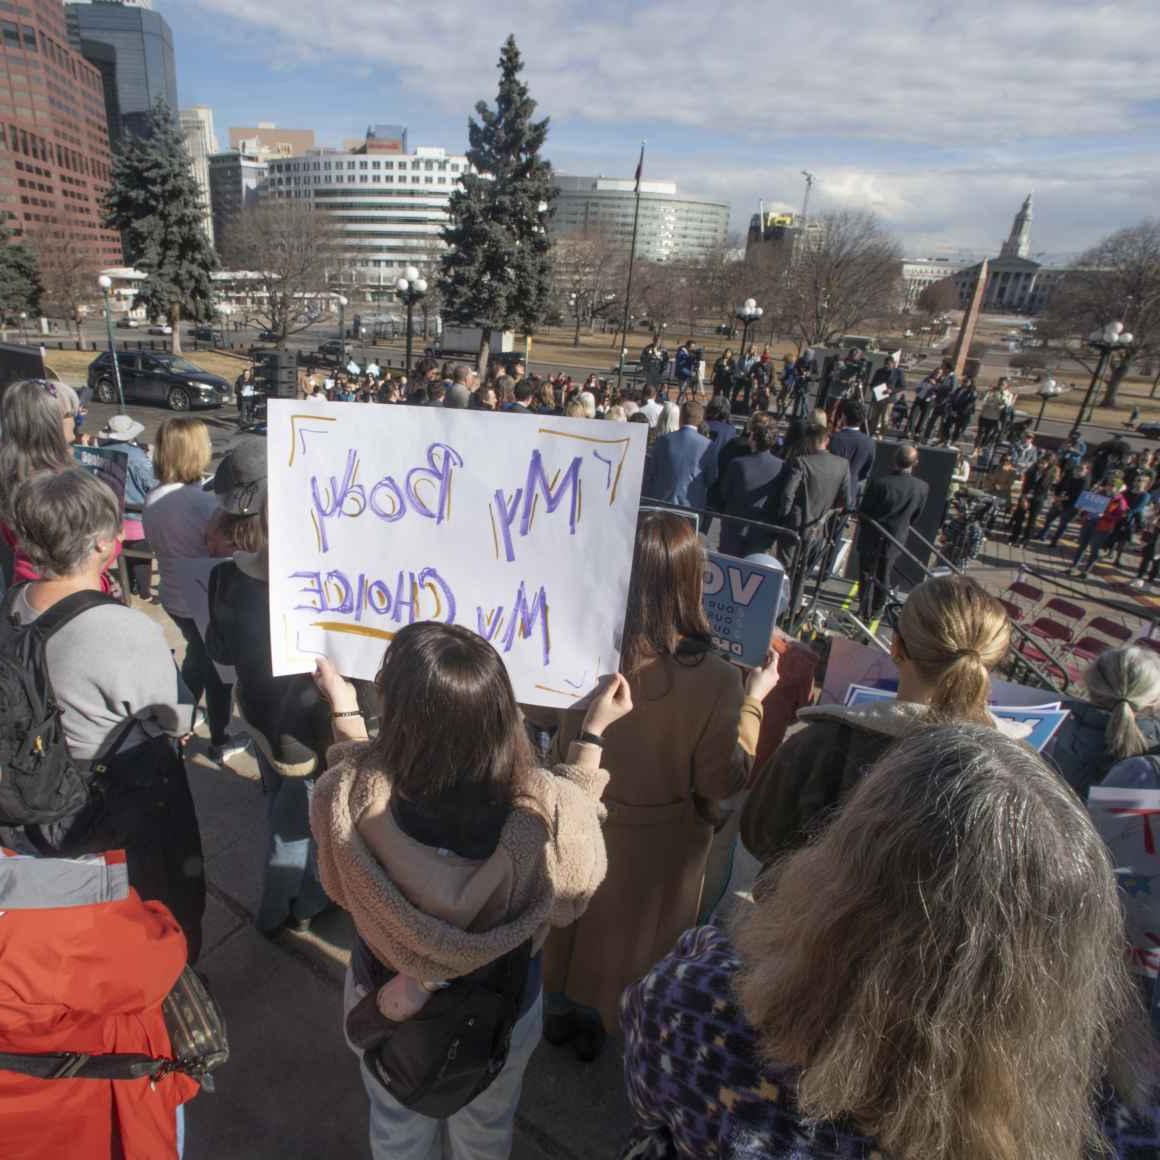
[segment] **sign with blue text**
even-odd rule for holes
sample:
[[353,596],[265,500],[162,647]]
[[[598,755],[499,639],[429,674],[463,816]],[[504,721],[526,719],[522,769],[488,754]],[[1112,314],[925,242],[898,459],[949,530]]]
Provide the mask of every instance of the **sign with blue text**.
[[714,646],[728,658],[744,665],[757,666],[764,663],[768,651],[785,581],[785,572],[774,568],[761,566],[711,551],[707,556],[704,577],[702,603],[709,621]]
[[643,425],[465,410],[269,399],[268,406],[271,643],[275,675],[309,672],[324,654],[348,677],[373,679],[396,632],[413,621],[434,620],[463,625],[489,640],[503,657],[520,702],[565,707],[590,691],[599,675],[616,670],[627,597],[647,433]]

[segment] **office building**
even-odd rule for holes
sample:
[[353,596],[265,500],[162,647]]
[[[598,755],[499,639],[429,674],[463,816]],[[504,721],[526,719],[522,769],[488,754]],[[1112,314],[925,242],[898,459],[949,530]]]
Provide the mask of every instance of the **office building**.
[[119,235],[102,228],[101,199],[109,185],[111,160],[100,72],[69,46],[64,9],[58,0],[21,0],[21,4],[0,4],[0,215],[14,239],[35,247],[39,237],[62,239],[76,246],[94,268],[122,261]]
[[761,212],[751,217],[747,234],[744,257],[759,255],[766,260],[788,264],[795,260],[803,246],[820,244],[825,232],[824,221],[816,218],[806,219],[799,214],[775,209],[766,211],[763,204]]
[[343,151],[319,150],[297,157],[270,160],[266,194],[273,198],[301,198],[332,217],[341,231],[343,275],[354,286],[390,288],[406,264],[417,264],[430,271],[443,247],[441,232],[448,219],[447,208],[451,192],[468,168],[467,157],[449,154],[441,148],[419,147],[409,153],[405,127],[375,124],[355,149]]
[[313,130],[279,128],[270,122],[260,122],[256,127],[229,127],[229,148],[264,160],[293,157],[307,152],[315,147],[315,135]]
[[267,162],[259,157],[235,151],[229,151],[212,155],[208,159],[210,198],[214,236],[219,247],[224,243],[229,225],[242,211],[256,204],[261,190],[267,179]]
[[101,0],[88,3],[69,3],[65,5],[71,45],[101,70],[105,80],[106,106],[111,141],[115,147],[125,135],[145,135],[153,105],[161,98],[177,116],[177,85],[171,29],[162,16],[145,5],[126,3],[122,0]]
[[212,110],[203,105],[180,110],[179,118],[184,142],[191,159],[191,168],[201,194],[204,208],[203,224],[208,239],[213,243],[214,237],[209,164],[209,158],[219,152],[214,126]]
[[[705,257],[726,245],[730,207],[726,204],[680,195],[675,182],[642,181],[636,253],[640,259],[659,262],[688,261]],[[601,236],[630,247],[635,207],[635,182],[631,179],[556,175],[552,178],[556,194],[549,228],[553,236]]]

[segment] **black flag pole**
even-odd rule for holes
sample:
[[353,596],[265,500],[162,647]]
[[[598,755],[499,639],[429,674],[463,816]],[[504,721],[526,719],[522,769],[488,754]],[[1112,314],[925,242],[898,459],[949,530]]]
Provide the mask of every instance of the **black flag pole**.
[[635,174],[635,197],[633,225],[627,276],[622,326],[622,342],[618,361],[617,378],[617,395],[621,390],[627,341],[627,330],[629,322],[633,273],[638,232],[641,186],[645,148],[645,142],[642,141],[639,159]]

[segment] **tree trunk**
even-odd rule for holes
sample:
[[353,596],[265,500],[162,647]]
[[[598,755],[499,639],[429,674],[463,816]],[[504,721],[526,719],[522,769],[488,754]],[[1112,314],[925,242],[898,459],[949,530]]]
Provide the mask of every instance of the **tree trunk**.
[[180,326],[181,316],[180,306],[175,304],[170,308],[170,323],[172,332],[170,338],[171,353],[175,355],[180,355],[182,351]]
[[1117,400],[1118,387],[1130,368],[1132,361],[1132,356],[1128,355],[1112,368],[1108,377],[1104,396],[1099,405],[1103,407],[1115,407]]
[[580,344],[581,318],[579,310],[575,315],[575,327],[572,344],[574,347],[578,347]]
[[492,328],[484,325],[481,329],[481,335],[478,359],[478,373],[481,381],[485,381],[487,374],[490,355],[490,344],[492,333]]
[[1156,396],[1157,390],[1160,389],[1160,371],[1155,376],[1149,398],[1154,399]]

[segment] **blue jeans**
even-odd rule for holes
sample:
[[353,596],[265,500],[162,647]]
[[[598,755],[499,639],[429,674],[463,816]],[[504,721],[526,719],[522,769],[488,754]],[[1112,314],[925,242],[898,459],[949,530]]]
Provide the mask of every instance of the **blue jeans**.
[[1092,517],[1081,529],[1078,546],[1071,565],[1074,568],[1080,565],[1081,559],[1086,551],[1090,550],[1090,557],[1086,568],[1081,568],[1085,574],[1097,560],[1099,552],[1110,537],[1111,532],[1099,532],[1095,531],[1097,521]]
[[306,919],[314,917],[330,905],[318,876],[315,845],[310,831],[309,810],[315,783],[314,778],[289,778],[278,773],[259,749],[257,755],[263,788],[267,796],[267,814],[269,830],[263,891],[255,923],[260,931],[274,931],[288,919]]

